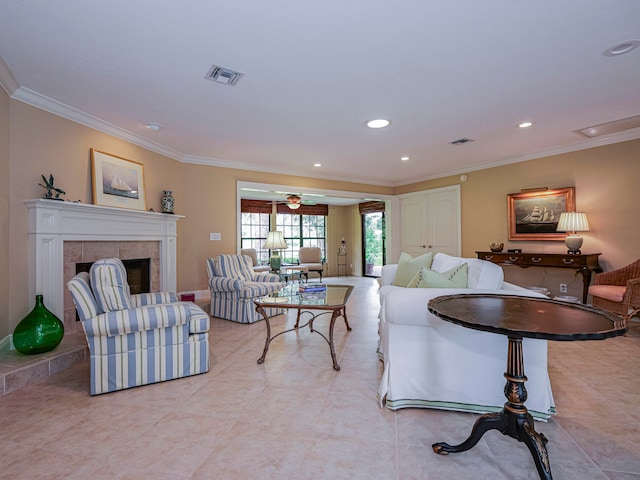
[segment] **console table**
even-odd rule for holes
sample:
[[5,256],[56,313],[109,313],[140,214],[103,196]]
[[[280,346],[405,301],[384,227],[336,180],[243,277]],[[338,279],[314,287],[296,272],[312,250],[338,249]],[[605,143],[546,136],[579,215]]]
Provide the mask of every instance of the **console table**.
[[484,260],[503,265],[515,265],[523,268],[534,267],[565,268],[570,268],[581,274],[583,279],[583,288],[582,303],[587,304],[588,288],[591,281],[592,272],[599,273],[603,271],[598,262],[598,258],[601,253],[587,254],[557,254],[535,253],[515,253],[489,252],[477,251],[476,253],[478,258]]

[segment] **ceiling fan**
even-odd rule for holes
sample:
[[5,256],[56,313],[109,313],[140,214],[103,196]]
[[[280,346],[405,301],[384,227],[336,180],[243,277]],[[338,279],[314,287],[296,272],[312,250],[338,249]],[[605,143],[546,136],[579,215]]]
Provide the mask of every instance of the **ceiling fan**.
[[302,200],[301,196],[294,194],[290,194],[286,197],[286,201],[281,201],[276,203],[286,204],[289,209],[295,210],[299,208],[302,204],[309,205],[315,205],[316,203],[312,201],[306,200]]

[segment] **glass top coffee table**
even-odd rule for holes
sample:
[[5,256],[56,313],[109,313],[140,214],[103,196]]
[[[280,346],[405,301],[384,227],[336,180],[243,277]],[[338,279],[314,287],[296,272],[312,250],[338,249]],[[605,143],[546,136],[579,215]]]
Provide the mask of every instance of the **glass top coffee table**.
[[504,391],[507,400],[501,412],[482,415],[477,420],[468,438],[459,445],[450,445],[443,442],[432,444],[433,452],[444,455],[456,452],[463,452],[473,447],[487,431],[495,429],[526,444],[532,455],[541,479],[552,480],[550,463],[546,447],[547,439],[544,435],[535,431],[533,419],[524,404],[527,398],[522,343],[522,338],[532,338],[561,341],[602,340],[624,334],[629,327],[621,318],[607,312],[580,304],[572,304],[543,298],[508,295],[474,294],[464,294],[437,297],[428,302],[428,310],[441,319],[467,328],[508,336],[507,370],[504,374],[507,381]]
[[[336,359],[333,336],[335,322],[341,315],[344,319],[347,330],[351,332],[346,313],[346,304],[354,286],[344,285],[326,285],[326,289],[320,291],[306,292],[300,293],[298,285],[290,284],[277,292],[254,301],[257,313],[263,316],[267,329],[267,335],[263,355],[257,360],[258,364],[264,363],[269,346],[272,340],[285,333],[309,326],[311,332],[318,333],[329,345],[334,370],[339,371],[340,367]],[[271,322],[263,308],[274,308],[297,309],[296,323],[294,327],[271,336]],[[314,329],[314,320],[320,316],[331,314],[328,337],[321,332]],[[306,323],[300,326],[300,319],[308,316]]]

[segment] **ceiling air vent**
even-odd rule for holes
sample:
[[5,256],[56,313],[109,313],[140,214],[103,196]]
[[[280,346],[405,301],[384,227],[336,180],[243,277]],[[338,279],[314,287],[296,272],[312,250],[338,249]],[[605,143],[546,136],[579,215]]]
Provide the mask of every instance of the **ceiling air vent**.
[[598,136],[620,132],[626,130],[640,127],[640,115],[634,116],[588,127],[573,132],[589,138],[593,138]]
[[225,67],[213,65],[209,70],[205,78],[206,79],[219,83],[230,86],[234,86],[240,79],[244,74],[240,72],[234,71]]
[[451,142],[450,143],[450,144],[455,145],[461,145],[469,142],[473,142],[474,140],[467,138],[460,138],[462,139],[455,140]]

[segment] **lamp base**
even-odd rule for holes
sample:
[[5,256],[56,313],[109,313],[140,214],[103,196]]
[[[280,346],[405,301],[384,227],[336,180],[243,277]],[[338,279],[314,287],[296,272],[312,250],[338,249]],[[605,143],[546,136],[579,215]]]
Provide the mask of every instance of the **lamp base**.
[[573,255],[581,254],[580,248],[583,243],[583,238],[578,235],[568,235],[565,239],[565,244],[568,249],[568,254],[575,254]]
[[270,267],[272,272],[276,272],[280,270],[281,266],[281,257],[280,257],[278,252],[276,251],[275,250],[270,258]]

